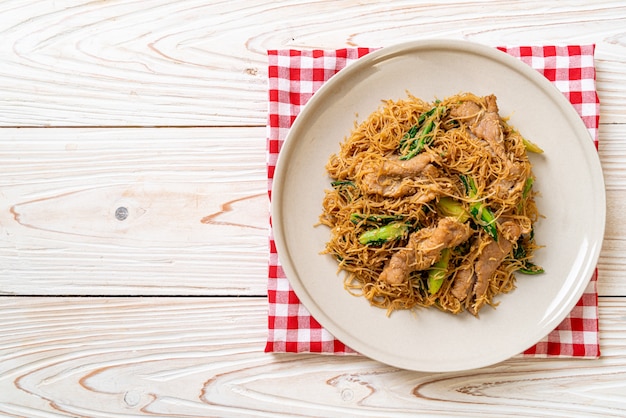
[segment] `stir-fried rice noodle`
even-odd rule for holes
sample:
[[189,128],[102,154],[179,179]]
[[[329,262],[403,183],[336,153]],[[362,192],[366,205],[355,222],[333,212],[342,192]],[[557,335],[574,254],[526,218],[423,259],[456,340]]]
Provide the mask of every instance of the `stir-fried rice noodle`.
[[429,103],[411,95],[399,101],[385,101],[344,139],[337,154],[331,156],[326,167],[333,184],[325,194],[320,222],[331,229],[325,252],[337,258],[339,269],[345,272],[344,286],[350,293],[367,298],[371,304],[389,311],[433,306],[456,315],[465,310],[475,315],[486,303],[495,307],[494,296],[515,289],[515,271],[535,274],[543,271],[531,262],[536,246],[532,227],[539,217],[532,188],[534,179],[526,152],[535,145],[526,140],[499,115],[495,96],[480,97],[467,93]]

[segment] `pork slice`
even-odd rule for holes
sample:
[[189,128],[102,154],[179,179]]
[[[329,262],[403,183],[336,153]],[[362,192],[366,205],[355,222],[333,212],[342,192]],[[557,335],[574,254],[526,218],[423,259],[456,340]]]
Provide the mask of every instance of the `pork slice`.
[[[422,179],[431,178],[439,176],[439,169],[431,163],[434,158],[428,154],[421,154],[411,159],[405,161],[398,158],[390,158],[386,159],[380,164],[370,163],[362,169],[366,173],[362,178],[360,185],[363,192],[367,194],[375,194],[387,197],[395,198],[415,194],[418,190],[415,180]],[[422,203],[427,203],[436,196],[434,196]]]
[[471,230],[469,226],[450,218],[442,218],[435,227],[425,228],[410,234],[407,246],[395,252],[381,273],[379,279],[390,284],[399,284],[407,280],[410,272],[427,269],[440,259],[441,250],[459,245],[467,240],[471,234]]
[[482,109],[480,105],[472,101],[465,101],[451,108],[450,113],[451,116],[456,119],[464,120],[468,125],[472,125],[480,115]]
[[379,276],[379,280],[386,282],[389,284],[401,284],[408,276],[411,271],[413,271],[413,267],[416,263],[416,253],[412,247],[407,247],[404,249],[400,250],[393,255],[384,269]]
[[433,155],[426,153],[421,153],[410,159],[405,160],[395,157],[386,159],[380,168],[380,174],[390,176],[406,177],[418,175],[435,160]]
[[501,199],[506,200],[514,195],[522,192],[528,175],[524,163],[511,161],[506,151],[503,127],[498,111],[497,99],[495,95],[490,95],[483,98],[483,106],[471,101],[463,102],[451,110],[451,115],[466,125],[472,134],[486,142],[493,155],[499,158],[506,174],[495,180],[491,187],[496,196]]
[[452,295],[460,301],[463,302],[469,295],[472,287],[475,281],[475,277],[474,272],[472,266],[465,266],[457,271],[454,277],[453,285],[451,291]]
[[498,109],[496,95],[490,95],[483,98],[484,104],[484,108],[475,102],[470,101],[466,101],[454,107],[451,111],[451,115],[456,118],[465,123],[466,125],[475,136],[487,142],[494,153],[501,158],[505,156],[504,139],[504,135]]
[[361,190],[366,194],[373,194],[380,195],[384,197],[396,198],[413,195],[411,198],[414,203],[425,204],[433,200],[437,197],[438,194],[426,188],[422,189],[414,179],[402,179],[394,177],[384,176],[378,176],[373,173],[368,173],[362,179],[360,183]]
[[494,181],[491,186],[495,192],[495,195],[502,200],[506,200],[513,196],[513,195],[522,193],[526,184],[527,176],[524,164],[520,162],[512,162],[508,160],[504,161],[508,169],[508,175],[505,177],[499,178]]
[[475,295],[477,303],[484,297],[488,289],[489,281],[506,256],[512,250],[512,243],[500,235],[497,242],[490,238],[490,242],[483,248],[475,264],[475,270],[476,280],[473,289],[473,294]]
[[371,172],[364,175],[361,180],[360,185],[361,190],[366,194],[371,194],[380,195],[386,197],[396,198],[416,193],[416,189],[414,185],[399,178],[382,175],[372,172]]
[[504,144],[504,135],[500,117],[496,100],[496,96],[492,95],[484,97],[486,104],[486,110],[470,129],[476,136],[485,140],[489,145],[496,155],[506,160],[506,154]]
[[523,233],[529,233],[531,229],[526,229],[522,227],[519,223],[514,220],[508,220],[500,223],[500,231],[502,236],[507,240],[512,242],[516,242]]
[[501,224],[497,242],[490,237],[485,238],[490,242],[483,247],[481,252],[478,256],[474,269],[475,273],[475,281],[472,292],[475,298],[474,306],[470,307],[470,312],[475,315],[484,304],[490,281],[495,272],[506,257],[511,252],[513,245],[522,233],[522,228],[514,222],[511,221]]
[[491,278],[506,256],[511,252],[513,245],[522,234],[526,232],[523,227],[513,220],[501,222],[499,226],[498,241],[494,241],[491,237],[485,235],[482,244],[474,247],[464,263],[458,270],[455,275],[451,291],[454,297],[463,302],[471,296],[475,304],[467,309],[475,315],[485,302],[485,298]]
[[499,114],[496,112],[486,112],[479,119],[475,125],[471,127],[472,132],[478,137],[485,140],[496,154],[500,156],[505,153],[504,144],[504,136]]

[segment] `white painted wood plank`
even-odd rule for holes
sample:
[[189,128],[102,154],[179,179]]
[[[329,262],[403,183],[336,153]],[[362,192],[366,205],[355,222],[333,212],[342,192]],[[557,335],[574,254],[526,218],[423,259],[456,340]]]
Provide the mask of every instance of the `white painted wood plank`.
[[[1,261],[0,294],[136,294],[143,295],[158,294],[177,295],[200,294],[227,295],[266,294],[265,276],[267,271],[269,202],[266,181],[264,128],[112,129],[3,129],[0,144],[0,256]],[[114,214],[119,207],[128,209],[128,218],[119,221]]]
[[0,413],[4,416],[54,417],[63,416],[111,417],[116,416],[182,416],[195,417],[218,416],[415,416],[418,412],[448,416],[550,417],[620,417],[626,414],[626,324],[623,318],[626,302],[622,297],[601,299],[602,358],[597,360],[512,359],[491,367],[464,372],[431,374],[399,370],[362,357],[306,355],[272,355],[264,353],[266,300],[262,298],[6,298],[0,298],[3,313],[0,324]]
[[[30,295],[265,295],[266,285],[269,202],[266,191],[265,148],[265,128],[251,128],[93,129],[89,128],[19,129],[2,128],[3,139],[0,143],[0,253],[3,273],[0,277],[0,293]],[[626,199],[626,125],[602,125],[600,153],[607,185],[607,230],[599,265],[599,289],[601,295],[626,295],[626,226],[622,221]],[[120,207],[128,208],[128,218],[122,221],[115,219],[115,210]]]
[[626,123],[622,102],[626,92],[626,34],[624,30],[626,11],[623,1],[614,0],[562,2],[541,0],[523,1],[510,0],[477,4],[471,1],[424,2],[330,1],[219,1],[189,0],[172,2],[167,0],[120,2],[13,0],[0,3],[0,118],[0,126],[161,126],[264,125],[266,116],[266,50],[278,48],[335,48],[349,46],[385,46],[408,40],[438,37],[470,40],[488,44],[597,43],[598,86],[603,104],[603,123]]
[[598,290],[601,295],[626,295],[626,224],[623,219],[626,208],[626,125],[606,125],[600,126],[599,135],[600,139],[599,146],[599,154],[604,176],[607,200],[607,214],[605,236],[598,266]]

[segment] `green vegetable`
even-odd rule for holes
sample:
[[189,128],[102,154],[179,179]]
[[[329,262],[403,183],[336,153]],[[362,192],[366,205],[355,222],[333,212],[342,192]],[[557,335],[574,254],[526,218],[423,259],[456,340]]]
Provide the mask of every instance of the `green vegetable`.
[[[535,275],[540,274],[546,272],[542,267],[538,266],[526,259],[527,254],[526,249],[523,244],[524,244],[523,238],[520,238],[513,252],[514,259],[521,261],[522,265],[517,271],[524,274],[531,275]],[[532,240],[533,233],[531,231],[531,235],[530,239]]]
[[366,216],[362,214],[354,213],[350,217],[351,222],[356,224],[364,220],[368,222],[377,223],[375,224],[383,225],[393,221],[401,220],[405,217],[402,215],[370,215]]
[[521,273],[529,275],[535,275],[544,273],[545,271],[542,267],[536,266],[536,265],[532,263],[527,261],[524,267],[517,270]]
[[427,282],[428,290],[431,295],[436,293],[441,287],[446,276],[450,258],[450,251],[448,248],[444,248],[441,252],[441,256],[439,260],[429,269]]
[[538,154],[545,152],[539,146],[532,142],[522,137],[522,141],[525,147],[525,149],[529,152],[536,153],[540,153]]
[[517,205],[518,211],[522,212],[525,204],[526,199],[529,197],[531,191],[533,186],[534,180],[532,177],[528,177],[525,182],[524,185],[522,192],[522,198],[518,203]]
[[385,242],[405,237],[408,233],[409,229],[409,225],[399,222],[393,222],[386,225],[366,231],[359,236],[359,242],[363,245],[379,245]]
[[422,151],[424,147],[432,142],[433,136],[430,134],[435,125],[433,121],[428,121],[419,133],[419,137],[409,145],[409,153],[400,157],[401,160],[409,160]]
[[469,219],[469,215],[463,206],[462,203],[450,197],[445,196],[440,198],[436,204],[437,208],[443,215],[456,218],[459,222],[464,223]]
[[497,232],[496,221],[495,216],[491,210],[480,203],[474,203],[470,205],[470,213],[475,220],[477,220],[478,224],[483,227],[488,234],[497,242]]
[[422,113],[419,117],[416,125],[412,126],[408,132],[403,137],[400,143],[401,160],[408,160],[412,158],[423,150],[425,146],[431,143],[434,137],[434,132],[432,132],[440,118],[446,110],[446,106],[436,106],[426,112]]
[[353,181],[349,180],[337,180],[331,182],[332,187],[336,190],[338,194],[348,201],[352,201],[357,198],[360,192],[358,187]]
[[[403,144],[409,139],[413,139],[416,135],[418,131],[419,127],[419,125],[413,125],[409,130],[403,137],[401,141],[401,144]],[[419,117],[418,120],[418,124],[423,122],[421,122],[419,121]]]
[[531,177],[528,177],[525,183],[524,188],[522,193],[522,197],[525,198],[527,197],[532,188],[534,181],[535,180]]
[[[497,235],[496,218],[492,211],[487,207],[486,207],[482,201],[478,201],[470,203],[470,213],[476,222],[497,242]],[[466,192],[471,199],[478,199],[478,191],[474,179],[470,176],[460,175],[460,179],[464,185]]]
[[356,187],[355,183],[349,180],[339,180],[331,182],[332,187],[337,188],[344,187],[342,186],[352,187]]

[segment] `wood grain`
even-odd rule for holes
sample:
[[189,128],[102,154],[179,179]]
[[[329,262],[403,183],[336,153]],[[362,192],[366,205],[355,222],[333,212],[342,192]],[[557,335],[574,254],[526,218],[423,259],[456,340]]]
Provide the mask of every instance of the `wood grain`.
[[0,328],[0,415],[11,417],[24,416],[41,417],[64,416],[190,416],[414,416],[417,412],[456,416],[556,416],[617,417],[626,414],[626,324],[624,320],[625,300],[620,298],[602,298],[601,307],[603,357],[598,360],[538,360],[515,358],[494,366],[472,371],[434,374],[404,371],[358,356],[347,357],[264,353],[266,300],[262,298],[6,298],[0,298],[3,312]]
[[[265,128],[183,129],[2,129],[3,139],[0,143],[0,257],[4,274],[0,274],[0,294],[162,294],[265,295],[267,266],[269,205],[265,164]],[[119,207],[128,209],[128,217],[121,222],[114,215]]]
[[626,295],[626,268],[624,256],[626,252],[626,225],[622,219],[626,209],[626,125],[620,124],[601,125],[599,132],[599,155],[603,171],[606,191],[607,209],[605,235],[603,245],[598,264],[598,290],[601,295]]
[[626,93],[626,7],[622,1],[610,0],[564,2],[543,0],[483,2],[451,1],[440,3],[425,2],[331,1],[282,1],[209,2],[195,0],[175,1],[47,1],[3,1],[0,5],[0,88],[4,94],[0,101],[0,126],[185,126],[264,125],[266,117],[266,50],[278,48],[333,48],[349,46],[385,46],[408,40],[438,37],[471,40],[491,45],[557,43],[596,43],[597,50],[598,85],[601,91],[604,123],[626,123],[621,100]]

